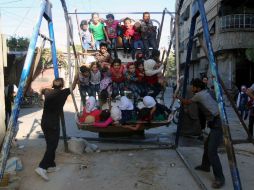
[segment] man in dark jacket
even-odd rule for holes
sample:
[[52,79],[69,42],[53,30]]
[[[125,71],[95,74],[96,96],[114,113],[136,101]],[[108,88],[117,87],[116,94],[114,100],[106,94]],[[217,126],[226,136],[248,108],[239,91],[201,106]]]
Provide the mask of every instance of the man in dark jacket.
[[[51,89],[45,88],[41,90],[41,94],[44,95],[45,99],[43,113],[41,123],[42,130],[44,134],[46,142],[46,151],[42,160],[39,165],[39,167],[35,169],[35,172],[45,180],[48,181],[49,179],[46,172],[53,172],[58,170],[55,163],[55,152],[57,148],[60,135],[60,115],[63,111],[63,107],[70,92],[70,88],[63,89],[64,84],[64,80],[62,78],[58,78],[53,81],[53,85]],[[72,87],[75,88],[76,84],[77,83],[73,83]]]

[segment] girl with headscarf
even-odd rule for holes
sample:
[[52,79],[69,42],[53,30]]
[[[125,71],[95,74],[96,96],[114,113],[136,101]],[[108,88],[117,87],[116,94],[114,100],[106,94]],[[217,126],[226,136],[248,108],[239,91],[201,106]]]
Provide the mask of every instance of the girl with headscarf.
[[[79,117],[79,122],[90,123],[96,122],[100,120],[99,116],[101,112],[101,110],[97,109],[96,106],[96,99],[92,96],[90,96],[87,100],[84,108],[83,109],[82,115],[83,116]],[[90,117],[91,116],[93,117]]]

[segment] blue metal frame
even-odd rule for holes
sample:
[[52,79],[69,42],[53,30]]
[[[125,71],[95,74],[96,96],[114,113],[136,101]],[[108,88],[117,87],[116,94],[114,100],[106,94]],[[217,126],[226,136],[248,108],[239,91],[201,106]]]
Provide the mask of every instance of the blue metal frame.
[[[54,68],[54,72],[55,78],[59,78],[58,66],[57,55],[56,57],[57,53],[55,44],[55,40],[52,40],[51,42],[51,46],[52,60]],[[55,39],[54,37],[53,22],[51,21],[48,23],[49,35],[51,39]]]
[[[216,64],[214,54],[210,37],[209,29],[204,6],[204,0],[196,0],[193,4],[192,9],[192,13],[193,13],[192,17],[187,54],[185,65],[184,80],[182,96],[184,98],[186,94],[187,82],[189,75],[189,65],[191,60],[191,56],[195,27],[197,16],[200,15],[202,23],[203,28],[204,38],[205,39],[208,52],[208,56],[211,72],[214,77],[213,82],[215,90],[216,96],[217,101],[220,113],[220,117],[222,121],[222,125],[224,137],[224,142],[228,158],[234,189],[238,190],[242,189],[240,177],[239,172],[237,167],[235,155],[232,143],[226,112],[224,103],[222,90],[219,78],[218,68]],[[177,129],[175,144],[177,148],[178,145],[179,137],[182,123],[181,121],[183,113],[183,106],[181,106],[180,114],[179,119],[179,123]]]
[[233,184],[235,190],[237,189],[238,190],[242,189],[241,184],[241,182],[239,172],[237,166],[234,150],[231,139],[231,137],[228,123],[228,119],[226,113],[222,90],[219,78],[219,74],[217,64],[215,63],[215,59],[212,45],[210,37],[209,29],[205,11],[204,4],[203,0],[196,0],[198,3],[199,10],[203,28],[204,36],[205,39],[208,52],[208,57],[212,74],[214,76],[213,83],[215,88],[216,98],[217,100],[220,113],[220,117],[222,121],[222,125],[224,136],[224,141],[227,153]]
[[[2,180],[8,156],[12,140],[15,136],[17,132],[16,130],[17,126],[17,121],[19,114],[20,109],[20,105],[22,101],[24,90],[30,71],[33,59],[35,53],[36,45],[39,33],[39,31],[43,17],[47,19],[49,22],[49,31],[51,40],[52,40],[51,44],[53,64],[54,64],[55,77],[58,77],[58,70],[56,52],[54,37],[53,26],[51,14],[51,7],[52,7],[48,0],[42,0],[40,6],[40,12],[38,17],[36,21],[36,24],[33,31],[28,50],[24,65],[21,76],[18,89],[17,95],[14,101],[14,105],[13,107],[11,116],[8,125],[7,131],[4,140],[0,156],[0,180],[1,178]],[[49,12],[50,10],[50,14],[48,14]]]

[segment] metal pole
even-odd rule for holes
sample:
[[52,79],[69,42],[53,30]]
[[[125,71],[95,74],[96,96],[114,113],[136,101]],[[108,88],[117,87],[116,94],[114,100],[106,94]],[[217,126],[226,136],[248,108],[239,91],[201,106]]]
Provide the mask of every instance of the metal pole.
[[[51,43],[51,48],[52,60],[54,68],[54,72],[55,78],[59,78],[58,65],[57,57],[57,53],[55,43],[54,33],[52,17],[51,16],[51,20],[48,21],[48,26],[50,39],[52,40]],[[64,141],[65,151],[68,152],[68,147],[66,131],[66,127],[64,118],[64,114],[62,110],[62,114],[61,112],[60,117],[61,122],[62,130]]]
[[64,112],[62,111],[60,115],[60,119],[62,127],[62,131],[64,142],[65,152],[69,152],[68,147],[67,138],[68,140],[68,138],[66,134],[66,127],[65,123]]
[[[73,40],[72,28],[70,22],[70,18],[68,17],[68,13],[66,4],[65,0],[61,0],[63,10],[64,10],[65,19],[66,23],[67,31],[67,47],[73,46],[72,47],[75,58],[75,66],[77,69],[78,65],[78,59],[75,46]],[[72,89],[71,89],[71,93],[74,104],[74,105],[76,112],[78,112],[77,103],[76,105],[75,97],[74,97]],[[69,72],[70,70],[71,65],[70,58],[70,52],[68,53],[69,65]],[[69,87],[71,88],[71,86]]]
[[205,185],[199,177],[195,172],[188,161],[185,158],[181,152],[177,147],[175,150],[182,161],[183,161],[184,165],[185,165],[192,176],[197,184],[198,184],[201,189],[206,190],[207,190],[206,186]]
[[[79,24],[79,22],[77,14],[74,16],[76,16],[76,20],[79,33],[79,37],[81,45],[82,50],[84,50],[83,47],[82,43],[81,30]],[[77,13],[77,9],[75,9],[75,13]]]
[[[176,72],[176,78],[177,90],[175,91],[178,91],[180,87],[180,83],[177,81],[180,81],[180,76],[179,59],[179,23],[180,9],[180,5],[179,7],[175,9],[177,10],[175,17],[175,42],[176,40],[175,49],[175,56]],[[172,103],[174,103],[173,101]]]
[[165,73],[166,69],[166,67],[169,61],[169,57],[171,50],[172,45],[174,36],[175,36],[175,28],[174,26],[172,30],[172,21],[171,23],[171,28],[170,26],[171,30],[171,37],[170,42],[168,48],[168,50],[166,56],[166,61],[164,66],[163,75]]
[[163,64],[165,57],[166,51],[163,47],[162,58],[161,56],[161,61]]
[[54,72],[55,78],[59,78],[58,65],[57,57],[57,53],[55,43],[54,33],[53,24],[52,20],[48,22],[49,35],[51,40],[52,40],[51,43],[51,48],[52,60],[54,68]]
[[6,57],[7,53],[3,50],[7,48],[2,47],[5,46],[4,40],[3,36],[1,32],[1,11],[0,13],[0,100],[1,104],[0,109],[0,144],[3,141],[6,129],[5,119],[6,114],[5,113],[5,100],[4,87],[5,89],[4,80],[4,68],[5,64],[4,57]]
[[[197,14],[195,14],[192,18],[191,22],[191,26],[190,30],[188,46],[186,59],[184,71],[184,78],[182,94],[183,95],[181,95],[184,99],[186,95],[187,83],[189,76],[189,67],[191,60],[191,55],[193,42],[193,38],[195,29]],[[182,126],[182,120],[184,112],[183,105],[181,105],[179,115],[179,123],[178,121],[176,136],[175,141],[175,145],[177,148],[178,144],[179,138]]]
[[39,31],[41,24],[42,18],[45,10],[46,4],[49,2],[45,1],[41,1],[40,8],[40,12],[38,17],[36,21],[36,24],[33,31],[31,41],[30,41],[28,50],[24,65],[21,76],[18,90],[17,95],[14,102],[14,106],[12,110],[12,114],[10,118],[10,120],[8,124],[8,128],[4,140],[0,156],[0,179],[4,178],[3,177],[4,172],[12,140],[16,132],[15,132],[20,108],[20,104],[22,100],[24,87],[27,81],[28,75],[29,74],[35,51],[37,39],[38,39]]
[[34,79],[35,72],[39,63],[41,56],[41,54],[45,44],[45,40],[47,39],[43,39],[43,40],[40,47],[38,48],[37,49],[36,57],[35,57],[34,61],[31,66],[30,72],[28,77],[27,82],[24,88],[24,96],[25,96],[28,90],[31,85],[31,84]]
[[[78,112],[78,107],[76,102],[75,99],[72,87],[72,70],[71,68],[72,64],[71,60],[70,47],[70,37],[69,30],[67,30],[67,46],[68,60],[68,64],[69,80],[69,86],[71,90],[71,95],[74,105],[74,107],[77,114]],[[68,27],[68,23],[66,23],[66,27]],[[75,67],[74,72],[76,69]]]
[[32,80],[34,80],[36,69],[38,66],[39,62],[41,58],[42,52],[43,52],[46,40],[45,38],[44,38],[40,47],[40,48],[37,49],[37,54],[35,60],[34,68],[32,76]]
[[216,98],[217,100],[220,113],[220,117],[222,121],[222,126],[224,137],[224,142],[227,153],[232,178],[234,189],[242,189],[240,177],[239,172],[237,166],[234,150],[231,139],[231,136],[228,124],[228,120],[225,109],[223,98],[222,89],[220,83],[218,69],[217,64],[216,66],[213,50],[209,31],[208,26],[204,4],[203,0],[197,0],[201,19],[202,23],[204,36],[206,40],[206,44],[208,51],[208,57],[212,74],[214,77],[213,83],[215,88]]
[[157,36],[157,50],[159,47],[160,41],[162,32],[163,24],[164,24],[165,12],[167,10],[164,9],[162,14],[162,18],[160,27],[159,32]]

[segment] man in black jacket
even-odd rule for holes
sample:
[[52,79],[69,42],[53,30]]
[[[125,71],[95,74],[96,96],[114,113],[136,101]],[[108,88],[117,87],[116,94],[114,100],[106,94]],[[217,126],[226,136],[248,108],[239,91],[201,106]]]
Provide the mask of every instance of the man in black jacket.
[[[41,123],[42,130],[44,134],[46,142],[46,151],[42,160],[39,165],[39,167],[35,169],[35,172],[45,180],[48,181],[49,179],[46,173],[57,171],[59,168],[56,167],[55,160],[55,152],[57,148],[60,135],[60,115],[63,111],[63,107],[70,92],[70,88],[63,89],[64,84],[64,80],[62,78],[58,78],[53,81],[53,85],[51,89],[47,88],[42,89],[41,92],[45,97],[44,107],[43,112]],[[76,84],[77,83],[73,83],[72,87],[75,88]]]

